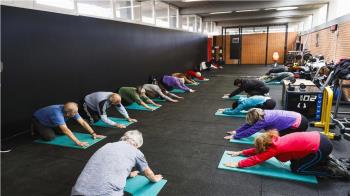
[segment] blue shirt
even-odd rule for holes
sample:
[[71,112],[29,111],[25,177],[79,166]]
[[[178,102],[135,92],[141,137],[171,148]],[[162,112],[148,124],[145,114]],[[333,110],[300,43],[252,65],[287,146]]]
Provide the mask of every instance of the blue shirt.
[[[64,117],[64,106],[62,105],[52,105],[40,109],[38,110],[34,113],[34,117],[43,125],[50,127],[56,127],[60,125],[64,125],[69,119]],[[78,114],[76,114],[73,118],[76,120],[82,117]]]
[[264,104],[266,101],[267,100],[271,98],[267,97],[258,95],[256,96],[249,97],[247,98],[241,97],[238,101],[238,106],[234,109],[230,108],[226,108],[223,112],[223,114],[231,115],[235,114],[239,114],[244,110],[248,110],[257,106],[260,105]]

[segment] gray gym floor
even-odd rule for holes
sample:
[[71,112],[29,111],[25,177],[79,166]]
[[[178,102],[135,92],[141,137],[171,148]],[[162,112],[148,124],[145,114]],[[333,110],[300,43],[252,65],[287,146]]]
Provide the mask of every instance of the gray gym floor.
[[[144,146],[141,147],[152,169],[157,173],[161,173],[168,182],[162,190],[159,195],[214,195],[223,196],[235,195],[256,196],[254,195],[281,196],[293,195],[300,196],[315,196],[319,195],[346,196],[350,190],[349,182],[333,180],[322,180],[316,185],[302,183],[242,173],[226,171],[217,169],[218,164],[224,150],[239,150],[250,146],[229,143],[223,139],[227,130],[234,129],[243,123],[245,119],[219,117],[213,116],[217,108],[230,107],[231,102],[220,99],[224,93],[230,93],[233,88],[233,80],[241,75],[262,75],[269,67],[244,65],[246,66],[227,66],[222,70],[208,73],[211,81],[202,83],[199,87],[194,87],[198,92],[184,95],[185,99],[176,104],[172,103],[164,103],[162,108],[154,112],[130,111],[131,116],[136,118],[140,121],[124,130],[104,128],[95,128],[100,133],[109,137],[86,150],[81,150],[34,143],[29,136],[22,136],[6,143],[5,146],[12,148],[11,152],[1,154],[2,162],[1,173],[2,187],[1,192],[2,196],[30,195],[37,196],[46,195],[50,196],[55,195],[61,196],[70,194],[70,190],[87,161],[94,152],[107,142],[117,141],[126,130],[135,129],[142,131],[144,136]],[[340,141],[333,141],[334,147],[334,152],[337,157],[350,157],[350,142],[345,140]],[[280,102],[281,98],[281,86],[271,86],[270,95],[279,102],[277,108],[281,108]],[[350,107],[342,106],[342,111],[350,111]],[[81,130],[75,123],[70,127],[77,127]]]

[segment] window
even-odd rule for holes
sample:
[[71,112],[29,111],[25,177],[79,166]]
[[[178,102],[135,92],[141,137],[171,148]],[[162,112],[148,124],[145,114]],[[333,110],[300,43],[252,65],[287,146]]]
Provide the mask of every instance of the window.
[[36,4],[36,5],[41,6],[46,6],[59,8],[73,10],[75,9],[74,0],[58,0],[60,1],[54,0],[35,0]]
[[195,24],[196,16],[192,16],[194,15],[188,17],[188,30],[192,32],[195,32]]
[[181,21],[182,27],[183,30],[188,30],[188,16],[184,15],[183,17],[182,15],[182,21],[181,19],[182,23]]
[[154,16],[153,1],[142,1],[141,4],[141,14],[142,22],[153,24],[154,24],[155,20],[154,22]]
[[171,28],[178,28],[178,9],[170,6],[169,11],[169,16],[170,16],[169,20],[169,24]]
[[208,34],[209,33],[208,28],[208,22],[204,22],[203,24],[202,22],[203,33]]
[[155,9],[156,25],[158,26],[165,27],[169,27],[169,19],[168,17],[169,5],[165,3],[158,1],[156,1],[155,4]]
[[97,1],[85,0],[77,0],[78,13],[80,14],[94,16],[102,17],[107,18],[113,18],[113,11],[112,4],[111,0],[101,0]]
[[196,19],[196,32],[202,32],[202,18],[197,16]]
[[140,20],[140,9],[141,5],[140,3],[133,0],[116,0],[115,3],[115,15],[118,19],[119,18],[130,20]]

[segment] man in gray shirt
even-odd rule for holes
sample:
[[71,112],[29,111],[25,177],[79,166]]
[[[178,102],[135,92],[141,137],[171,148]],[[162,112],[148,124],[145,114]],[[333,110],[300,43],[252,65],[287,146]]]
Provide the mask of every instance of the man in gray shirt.
[[116,123],[111,120],[107,117],[107,109],[113,106],[130,122],[137,122],[137,120],[135,119],[130,118],[126,110],[122,104],[121,103],[121,98],[118,94],[110,92],[95,92],[85,96],[83,106],[85,111],[89,117],[91,122],[92,123],[100,119],[107,124],[114,126],[118,128],[125,128],[125,126]]
[[162,174],[155,175],[149,167],[147,162],[142,152],[138,149],[143,143],[142,133],[136,130],[132,130],[125,133],[121,138],[119,142],[109,143],[105,145],[96,152],[94,154],[90,159],[84,168],[72,190],[71,195],[74,196],[80,195],[89,196],[101,195],[106,196],[122,196],[124,191],[123,191],[126,184],[126,180],[128,176],[135,177],[138,173],[137,171],[131,172],[132,168],[136,167],[138,171],[143,172],[148,179],[153,182],[159,182],[162,178]]

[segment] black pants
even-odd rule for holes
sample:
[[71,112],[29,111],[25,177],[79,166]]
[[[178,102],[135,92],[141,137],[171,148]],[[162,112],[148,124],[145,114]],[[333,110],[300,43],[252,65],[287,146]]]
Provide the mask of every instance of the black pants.
[[288,128],[280,131],[280,136],[282,136],[290,133],[297,132],[303,132],[307,130],[309,125],[309,121],[308,120],[305,116],[301,115],[301,121],[299,127],[295,128]]
[[100,118],[99,114],[97,114],[99,113],[95,111],[88,107],[86,103],[84,101],[83,104],[83,112],[84,110],[83,118],[87,118],[85,117],[89,118],[90,124],[94,124],[93,123],[98,121]]
[[303,158],[298,160],[291,160],[291,168],[292,172],[304,175],[326,176],[327,176],[331,175],[330,171],[326,170],[324,170],[322,166],[325,165],[331,152],[332,152],[333,148],[331,141],[324,135],[320,133],[320,145],[318,150],[314,153],[310,154]]
[[260,95],[264,96],[265,94],[269,93],[269,89],[270,91],[269,87],[265,86],[254,90],[246,93],[250,96]]
[[43,125],[34,117],[32,119],[32,123],[33,131],[35,135],[38,135],[38,137],[46,141],[50,141],[56,138],[56,134],[63,134],[58,127],[54,127],[54,128]]

